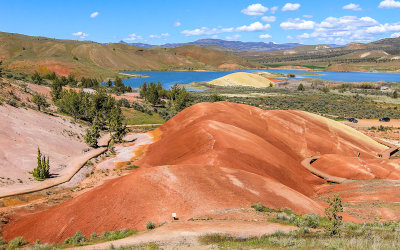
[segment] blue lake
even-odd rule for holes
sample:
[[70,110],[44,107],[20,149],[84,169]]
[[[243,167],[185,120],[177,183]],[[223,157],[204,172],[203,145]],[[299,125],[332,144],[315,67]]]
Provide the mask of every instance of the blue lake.
[[[142,75],[146,75],[149,77],[125,79],[122,81],[127,85],[137,89],[145,80],[147,83],[154,82],[161,82],[166,89],[176,83],[181,84],[187,84],[195,81],[198,82],[209,81],[236,72],[255,72],[260,71],[273,72],[298,73],[306,73],[309,71],[285,70],[276,70],[270,69],[266,70],[252,69],[247,70],[226,71],[208,72],[184,71],[146,71],[126,72],[129,73],[133,73]],[[322,73],[322,75],[300,75],[296,76],[297,79],[304,78],[318,78],[326,80],[349,82],[375,82],[379,81],[394,82],[400,82],[400,73],[374,73],[352,72],[314,72],[317,73]]]

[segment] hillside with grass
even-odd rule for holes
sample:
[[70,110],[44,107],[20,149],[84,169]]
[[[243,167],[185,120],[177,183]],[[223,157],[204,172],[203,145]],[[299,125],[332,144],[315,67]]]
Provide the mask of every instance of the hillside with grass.
[[3,66],[13,71],[28,73],[32,73],[36,71],[43,74],[53,71],[60,75],[65,75],[73,74],[78,77],[82,76],[104,78],[115,77],[119,71],[150,70],[210,70],[256,68],[262,66],[236,56],[221,51],[190,45],[173,48],[157,48],[145,49],[123,44],[113,44],[105,45],[93,42],[84,41],[64,40],[41,37],[36,37],[10,33],[6,33],[0,32],[0,61],[3,61]]

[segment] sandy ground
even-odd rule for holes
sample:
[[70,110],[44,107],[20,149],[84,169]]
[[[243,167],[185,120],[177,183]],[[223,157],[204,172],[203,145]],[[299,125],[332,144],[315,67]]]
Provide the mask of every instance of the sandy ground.
[[139,147],[149,144],[153,142],[153,138],[147,133],[141,133],[137,134],[133,134],[127,135],[124,140],[132,143],[128,143],[122,144],[115,146],[116,156],[112,158],[106,160],[98,164],[96,168],[99,169],[114,169],[119,162],[125,162],[129,161],[135,157],[136,155],[135,151],[139,149]]
[[242,72],[236,72],[238,73],[233,73],[223,77],[207,82],[210,84],[220,86],[247,86],[251,87],[260,88],[270,87],[270,85],[275,85],[275,82],[271,81],[264,77],[257,74]]
[[296,227],[283,225],[274,223],[262,222],[230,221],[212,221],[194,221],[176,222],[164,225],[154,230],[122,239],[94,245],[75,248],[73,249],[109,249],[112,244],[115,247],[120,247],[138,245],[150,243],[154,243],[158,244],[162,247],[166,246],[173,249],[180,248],[184,249],[186,248],[201,247],[201,245],[197,239],[200,236],[210,234],[227,234],[239,237],[259,237],[267,234],[271,234],[279,230],[286,232],[297,229]]
[[69,119],[44,114],[36,111],[20,108],[16,108],[3,104],[0,108],[0,194],[15,188],[20,188],[27,185],[31,185],[38,182],[32,180],[31,172],[36,167],[37,149],[39,147],[42,153],[50,157],[51,174],[55,176],[61,176],[68,170],[68,166],[64,163],[71,161],[75,156],[81,156],[88,147],[83,141],[83,137],[84,129],[80,125],[71,123]]

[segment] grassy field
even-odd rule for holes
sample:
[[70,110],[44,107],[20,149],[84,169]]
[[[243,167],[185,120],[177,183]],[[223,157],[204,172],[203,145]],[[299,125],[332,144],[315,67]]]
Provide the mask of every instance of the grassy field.
[[135,110],[131,108],[122,108],[123,115],[127,118],[126,119],[127,125],[132,125],[151,124],[161,124],[165,122],[163,118],[157,113],[154,113],[151,115]]

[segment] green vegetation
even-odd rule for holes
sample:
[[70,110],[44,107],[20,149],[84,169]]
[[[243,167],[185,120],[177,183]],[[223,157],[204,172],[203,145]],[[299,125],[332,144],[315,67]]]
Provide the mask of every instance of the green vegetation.
[[41,181],[45,179],[50,178],[50,166],[49,157],[46,158],[46,156],[41,154],[39,147],[38,146],[37,163],[37,167],[34,169],[32,174],[35,179]]
[[317,215],[312,213],[301,215],[297,215],[289,209],[275,209],[267,208],[259,203],[253,204],[253,208],[260,212],[265,212],[267,216],[275,214],[269,221],[283,224],[284,225],[294,225],[300,228],[286,233],[280,230],[272,234],[259,237],[238,237],[229,235],[211,234],[200,237],[200,243],[207,245],[215,245],[219,248],[226,249],[287,249],[291,248],[310,249],[397,249],[400,238],[400,228],[398,222],[380,222],[358,224],[346,223],[342,224],[341,219],[338,213],[342,212],[340,197],[336,195],[328,200],[329,206],[326,211],[327,218],[322,218]]
[[146,224],[146,228],[149,230],[151,230],[155,228],[155,224],[151,221],[148,221]]
[[126,108],[122,108],[122,112],[125,118],[126,124],[129,125],[153,124],[161,124],[165,122],[163,118],[157,113],[151,111],[145,112]]
[[23,247],[29,243],[22,237],[17,237],[15,238],[8,243],[7,249],[18,249],[22,247]]
[[297,88],[298,91],[304,91],[305,89],[304,85],[303,85],[301,82]]
[[50,106],[47,102],[46,98],[42,95],[38,94],[40,93],[36,93],[33,95],[32,102],[36,104],[39,111],[41,111],[42,106],[43,107],[46,108]]
[[340,234],[340,227],[342,224],[342,217],[337,213],[343,212],[343,208],[342,206],[341,199],[338,194],[337,194],[332,197],[332,198],[328,197],[328,206],[325,210],[325,215],[327,219],[328,219],[330,223],[328,225],[325,229],[327,233],[331,235],[335,235]]

